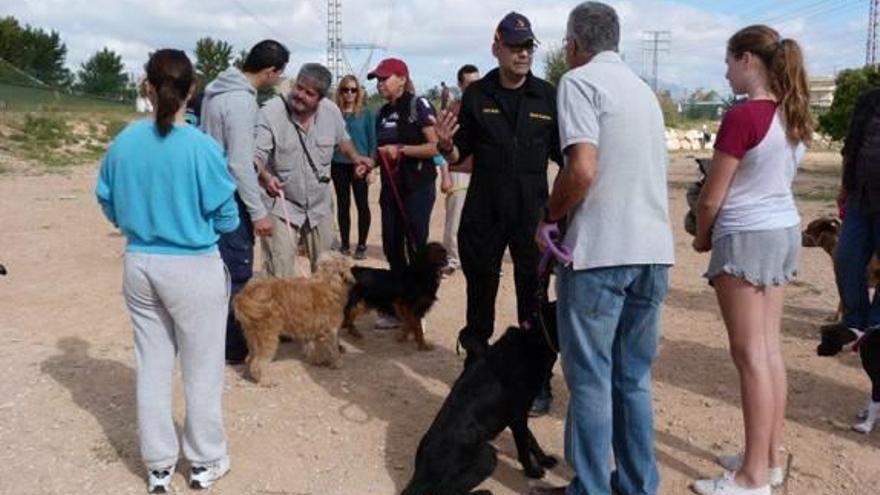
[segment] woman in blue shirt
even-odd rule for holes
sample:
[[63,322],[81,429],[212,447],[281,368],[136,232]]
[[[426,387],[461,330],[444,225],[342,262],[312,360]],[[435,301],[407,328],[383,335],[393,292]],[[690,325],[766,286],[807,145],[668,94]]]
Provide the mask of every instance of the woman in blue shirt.
[[127,240],[124,262],[123,290],[133,326],[137,369],[137,413],[141,454],[148,471],[148,492],[167,493],[178,457],[179,446],[172,414],[172,380],[176,356],[179,352],[186,400],[186,416],[183,435],[183,453],[191,465],[190,485],[195,488],[207,488],[230,470],[221,410],[224,375],[225,330],[228,307],[229,279],[217,248],[218,236],[238,227],[238,212],[233,197],[235,186],[218,143],[185,122],[186,103],[196,87],[193,66],[183,51],[166,49],[153,53],[146,66],[148,93],[155,110],[152,118],[133,122],[113,141],[101,165],[95,194],[107,218],[123,233]]
[[[341,252],[349,255],[350,209],[350,191],[353,192],[358,213],[358,239],[353,258],[360,260],[366,258],[366,242],[371,222],[371,216],[368,203],[368,178],[355,175],[354,166],[348,158],[337,149],[331,165],[331,175],[337,199],[337,218],[340,231]],[[336,102],[343,114],[347,130],[359,154],[363,156],[373,156],[376,146],[375,116],[372,111],[364,108],[366,93],[354,75],[349,74],[343,77],[337,85]]]

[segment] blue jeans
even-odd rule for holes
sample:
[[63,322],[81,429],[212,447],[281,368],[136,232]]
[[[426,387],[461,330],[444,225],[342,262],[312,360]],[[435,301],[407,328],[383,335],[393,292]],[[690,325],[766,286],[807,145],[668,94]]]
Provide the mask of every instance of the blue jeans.
[[866,270],[872,255],[880,251],[880,216],[863,214],[860,210],[858,200],[850,198],[846,204],[846,213],[836,251],[835,274],[841,300],[844,305],[844,323],[849,327],[863,330],[880,324],[880,300],[876,297],[870,302],[868,295]]
[[576,473],[567,491],[568,495],[608,495],[612,494],[610,462],[612,449],[617,468],[614,488],[620,493],[630,495],[656,495],[660,483],[655,457],[651,382],[651,366],[657,351],[661,305],[668,289],[668,265],[631,265],[577,271],[567,268],[561,269],[557,282],[557,311],[561,361],[570,396],[565,432],[565,452],[567,460]]
[[236,192],[235,198],[239,209],[240,222],[238,228],[231,232],[219,235],[218,246],[222,259],[226,266],[230,276],[231,284],[228,313],[227,318],[226,345],[225,355],[227,360],[236,361],[244,360],[248,353],[248,347],[240,325],[236,319],[231,305],[234,297],[247,283],[253,275],[254,237],[252,222],[245,206]]

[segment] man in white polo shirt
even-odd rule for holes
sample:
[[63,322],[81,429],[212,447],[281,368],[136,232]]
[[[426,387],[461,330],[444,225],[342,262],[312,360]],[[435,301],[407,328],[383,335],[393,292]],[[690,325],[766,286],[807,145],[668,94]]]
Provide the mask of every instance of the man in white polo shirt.
[[[655,459],[651,383],[651,369],[659,338],[660,308],[667,291],[669,266],[673,263],[673,240],[668,216],[667,163],[662,112],[653,91],[631,71],[618,55],[619,21],[613,8],[598,2],[584,2],[569,15],[565,48],[570,70],[561,80],[558,90],[560,141],[566,161],[555,183],[538,233],[556,230],[556,222],[567,218],[567,231],[562,242],[573,252],[573,265],[559,269],[557,285],[560,355],[570,397],[566,428],[566,457],[576,473],[568,488],[533,489],[532,494],[610,495],[613,490],[630,495],[656,495],[660,483]],[[617,470],[612,475],[609,461],[613,454]]]

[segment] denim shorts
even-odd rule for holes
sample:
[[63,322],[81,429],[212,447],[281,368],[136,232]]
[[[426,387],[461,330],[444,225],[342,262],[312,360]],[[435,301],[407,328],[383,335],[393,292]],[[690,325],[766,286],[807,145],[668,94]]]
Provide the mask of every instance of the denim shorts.
[[744,280],[754,286],[758,287],[782,285],[795,279],[797,275],[801,243],[800,225],[787,228],[761,231],[735,232],[714,240],[708,269],[704,275],[709,281],[722,274],[728,274]]

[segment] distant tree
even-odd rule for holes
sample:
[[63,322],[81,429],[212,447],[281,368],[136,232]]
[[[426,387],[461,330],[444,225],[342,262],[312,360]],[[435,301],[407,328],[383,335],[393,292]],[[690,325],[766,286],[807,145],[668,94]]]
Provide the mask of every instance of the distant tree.
[[232,60],[233,46],[226,42],[221,40],[216,40],[209,37],[205,37],[198,40],[196,44],[195,51],[196,60],[195,67],[201,89],[230,66]]
[[553,85],[557,87],[561,78],[569,68],[565,58],[564,47],[560,46],[561,47],[550,47],[549,51],[545,54],[544,61],[544,69],[545,79]]
[[248,54],[248,50],[240,50],[238,54],[232,64],[234,66],[240,70],[243,70],[244,64],[246,60]]
[[873,66],[866,66],[862,68],[842,70],[836,78],[836,87],[830,109],[819,117],[819,130],[835,140],[841,140],[846,136],[855,104],[860,95],[870,89],[880,87],[880,68]]
[[124,67],[120,55],[105,47],[97,52],[82,65],[77,77],[77,89],[88,94],[117,98],[123,97],[128,83],[128,77],[123,71]]
[[707,90],[703,88],[698,88],[688,96],[687,100],[690,102],[708,102],[721,101],[722,99],[720,95],[714,90]]
[[660,104],[666,126],[673,127],[677,125],[679,121],[679,104],[673,99],[669,90],[662,90],[658,93],[657,97]]
[[0,20],[0,57],[32,77],[48,85],[63,86],[71,80],[71,73],[64,67],[67,50],[66,46],[61,40],[59,33],[55,31],[47,32],[39,28],[34,28],[28,25],[22,27],[14,17],[8,16]]

